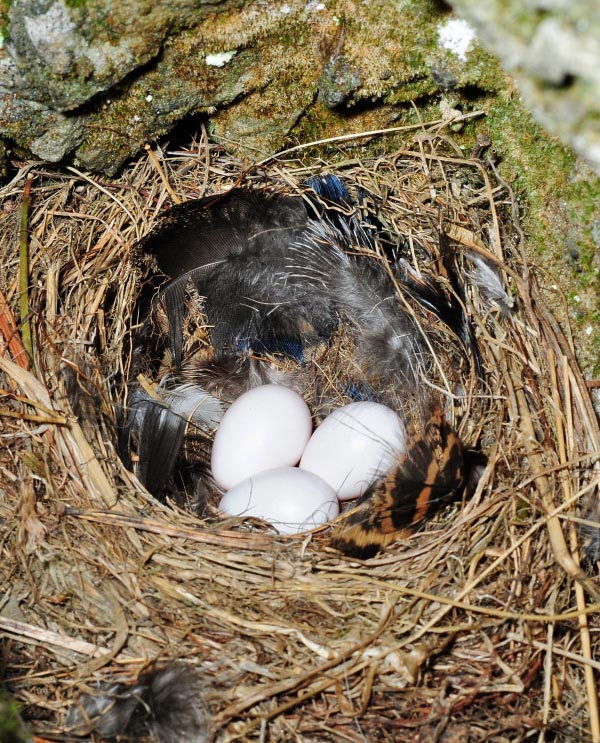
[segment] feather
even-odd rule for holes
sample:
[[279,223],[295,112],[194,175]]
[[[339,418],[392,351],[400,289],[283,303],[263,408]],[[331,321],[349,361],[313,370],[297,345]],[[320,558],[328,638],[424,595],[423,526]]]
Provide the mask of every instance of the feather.
[[[356,214],[356,206],[353,202],[344,183],[338,176],[331,174],[326,174],[308,178],[304,186],[308,189],[306,196],[310,206],[309,215],[318,221],[325,221],[329,223],[336,229],[344,231],[349,227],[356,228],[362,225]],[[361,226],[363,230],[362,243],[364,247],[374,247],[374,243]]]
[[[341,315],[359,327],[359,355],[373,373],[395,373],[400,381],[415,383],[421,370],[419,362],[424,353],[420,330],[412,317],[401,305],[390,277],[374,257],[350,254],[372,249],[373,241],[356,216],[341,211],[349,206],[350,198],[342,182],[336,176],[323,176],[307,181],[318,197],[310,200],[318,214],[318,218],[308,218],[302,200],[296,199],[296,208],[292,208],[293,197],[287,197],[253,194],[254,218],[251,223],[251,238],[243,226],[232,226],[237,214],[242,223],[248,209],[249,195],[235,190],[209,206],[203,200],[184,211],[180,209],[165,225],[164,238],[159,227],[144,243],[144,250],[159,250],[158,264],[177,276],[162,292],[176,367],[180,363],[183,316],[183,282],[192,281],[204,301],[211,338],[217,356],[253,351],[291,355],[302,362],[304,348],[330,336]],[[410,295],[449,322],[450,308],[447,301],[442,307],[442,294],[432,282],[418,284],[414,276],[405,270],[405,285]],[[175,253],[187,232],[191,234],[198,251],[198,265],[194,267],[192,247],[185,248],[181,264],[166,263],[163,255]],[[279,229],[280,220],[269,213],[283,206],[294,215],[293,228]],[[211,252],[205,247],[218,223],[219,246]],[[221,215],[226,214],[228,224],[235,234],[225,238]],[[183,221],[177,231],[173,225],[178,213],[183,213]],[[207,218],[204,212],[216,208],[217,214]],[[175,233],[176,239],[168,252],[166,248]]]
[[126,437],[121,444],[122,449],[128,452],[131,447],[132,439],[137,441],[137,459],[136,472],[141,482],[153,495],[160,495],[166,486],[180,455],[187,427],[191,425],[203,431],[210,431],[216,427],[224,414],[223,403],[202,388],[188,382],[171,388],[157,388],[155,398],[141,386],[132,387],[129,396],[129,403],[125,427]]
[[148,739],[149,735],[157,743],[205,743],[208,739],[209,714],[204,699],[204,683],[198,671],[187,664],[174,662],[161,667],[155,667],[141,675],[134,684],[103,682],[93,691],[82,695],[67,715],[66,728],[70,734],[80,737],[94,733],[102,738],[134,741]]
[[199,385],[204,389],[227,403],[231,403],[245,392],[255,387],[266,384],[274,384],[288,386],[301,394],[303,387],[303,368],[299,367],[283,370],[261,358],[228,356],[209,364],[203,364],[192,356],[183,365],[181,371],[182,378]]
[[298,314],[316,316],[317,308],[310,309],[309,297],[299,292],[282,292],[283,279],[277,271],[288,244],[294,240],[306,224],[306,209],[301,199],[273,193],[235,189],[224,195],[186,202],[172,208],[158,225],[140,244],[141,250],[155,258],[159,270],[166,277],[154,284],[154,290],[158,289],[157,301],[164,303],[169,325],[169,336],[176,366],[180,363],[185,289],[191,281],[205,301],[208,323],[213,329],[213,344],[218,354],[228,350],[245,350],[258,344],[269,350],[279,342],[301,347],[303,336],[298,328]]
[[[373,255],[369,260],[364,255],[346,263],[350,270],[331,277],[339,279],[340,286],[331,285],[330,290],[341,298],[361,298],[363,311],[365,294],[375,289],[375,299],[386,301],[393,297],[392,310],[372,313],[374,322],[367,326],[364,335],[369,335],[373,341],[365,354],[368,358],[381,360],[381,372],[387,374],[399,358],[403,359],[403,375],[405,379],[415,378],[416,361],[422,354],[423,350],[419,341],[419,331],[406,312],[399,306],[394,287]],[[399,258],[395,263],[397,280],[408,296],[434,315],[450,329],[462,343],[479,376],[483,375],[481,359],[472,326],[466,314],[464,291],[448,258],[447,236],[440,231],[440,272],[447,280],[453,290],[448,293],[434,275],[417,273],[404,259]],[[375,244],[371,234],[351,210],[352,202],[347,190],[338,177],[329,175],[309,179],[307,183],[322,200],[315,202],[320,219],[309,222],[308,237],[323,246],[339,244],[344,252],[374,250]],[[382,325],[376,330],[375,315],[390,328],[398,325],[402,316],[401,332],[382,333]],[[361,310],[359,302],[354,302],[349,314]],[[370,221],[382,228],[375,215],[369,215]],[[306,247],[306,232],[301,239]],[[381,289],[384,285],[386,293],[383,297]],[[355,279],[341,283],[350,276]],[[400,336],[405,342],[399,343]],[[372,308],[378,305],[371,302]],[[410,372],[407,364],[410,359]]]
[[453,276],[451,282],[454,289],[453,293],[449,294],[444,291],[439,282],[429,275],[419,275],[405,260],[401,259],[398,263],[399,271],[398,276],[399,282],[409,296],[424,308],[434,314],[461,342],[468,358],[472,360],[479,376],[482,377],[483,371],[478,345],[471,324],[466,315],[464,307],[464,297],[454,276],[446,270],[447,277]]
[[302,199],[264,191],[255,191],[248,189],[234,189],[224,194],[186,202],[172,207],[157,225],[141,243],[143,251],[153,256],[160,271],[170,280],[176,279],[200,268],[218,264],[236,255],[248,255],[260,251],[273,255],[281,254],[286,244],[292,241],[297,231],[302,230],[306,221],[306,212]]
[[212,270],[202,282],[196,284],[198,292],[206,298],[207,316],[211,331],[211,340],[218,356],[224,353],[246,352],[250,349],[260,352],[284,353],[294,349],[294,356],[302,358],[302,349],[330,335],[336,323],[331,300],[325,293],[313,293],[301,277],[290,276],[281,264],[282,257],[267,253],[232,257],[223,268]]
[[310,220],[300,240],[289,249],[294,258],[286,265],[290,275],[303,277],[312,287],[314,292],[322,291],[330,298],[334,308],[359,330],[356,334],[358,362],[369,376],[387,377],[391,374],[400,384],[407,383],[414,386],[419,376],[420,362],[423,352],[420,330],[412,317],[402,306],[397,296],[393,282],[374,256],[352,254],[358,248],[368,247],[370,239],[356,219],[337,224],[325,219]]
[[332,538],[332,545],[347,555],[364,559],[372,556],[392,541],[410,536],[429,518],[445,504],[461,493],[465,480],[463,448],[458,437],[446,421],[440,409],[436,408],[426,426],[422,437],[418,438],[399,459],[396,465],[388,474],[377,480],[361,498],[355,507],[344,513],[336,520]]
[[[317,196],[326,202],[325,206],[339,206],[349,210],[352,206],[352,202],[347,189],[342,180],[337,176],[333,174],[326,174],[309,178],[305,183],[306,188],[313,190]],[[318,207],[319,200],[310,199]],[[318,210],[321,215],[323,210]]]
[[474,269],[466,275],[477,287],[488,309],[498,308],[503,315],[508,316],[514,312],[515,304],[513,297],[508,294],[503,281],[499,274],[480,256],[472,252],[467,252],[466,256],[473,265]]

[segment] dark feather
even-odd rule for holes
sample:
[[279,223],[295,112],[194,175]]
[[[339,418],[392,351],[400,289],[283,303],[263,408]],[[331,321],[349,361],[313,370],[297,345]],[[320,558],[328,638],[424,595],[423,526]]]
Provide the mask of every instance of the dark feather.
[[129,394],[127,423],[125,430],[128,438],[121,443],[128,452],[134,440],[137,445],[137,457],[136,472],[140,480],[152,494],[159,496],[167,484],[181,451],[186,430],[190,425],[208,432],[215,428],[223,415],[224,409],[220,401],[198,386],[191,384],[180,384],[168,389],[157,389],[155,398],[140,386],[132,387]]
[[394,377],[398,383],[414,385],[419,377],[420,363],[423,353],[423,346],[420,331],[412,316],[402,306],[392,281],[375,256],[355,255],[357,248],[368,248],[370,239],[356,219],[337,226],[329,220],[310,220],[306,230],[297,244],[291,247],[293,258],[288,264],[288,269],[292,275],[302,275],[315,293],[320,291],[329,296],[335,309],[357,329],[356,335],[358,362],[368,376]]
[[302,199],[269,192],[244,189],[234,189],[224,194],[186,202],[172,207],[143,241],[141,246],[145,252],[155,257],[159,270],[171,281],[198,269],[217,264],[236,255],[247,255],[261,252],[273,256],[279,255],[304,227],[306,222],[306,212]]
[[[306,188],[313,190],[319,199],[311,199],[317,209],[320,216],[323,216],[325,209],[336,206],[341,207],[347,211],[352,208],[352,201],[345,185],[339,177],[333,174],[327,174],[308,178],[305,184]],[[319,204],[323,204],[323,208],[319,208]]]
[[[471,324],[466,314],[464,289],[451,262],[447,236],[440,230],[440,252],[438,256],[438,273],[446,279],[451,291],[447,291],[435,276],[430,274],[417,274],[405,260],[397,259],[397,278],[408,295],[425,309],[431,312],[453,332],[460,341],[480,377],[483,373],[478,346]],[[375,249],[375,243],[368,227],[377,227],[380,233],[383,228],[375,213],[369,214],[366,223],[359,221],[352,207],[352,201],[344,184],[336,175],[326,175],[309,179],[306,185],[315,191],[320,199],[313,201],[320,219],[313,223],[327,226],[331,242],[344,241],[343,249],[349,252],[353,249]],[[358,257],[352,267],[354,276],[365,289],[372,283],[364,280],[376,274],[378,283],[385,283],[390,296],[395,296],[395,291],[390,282],[385,282],[385,274],[381,269],[373,271],[373,258],[361,261]],[[416,357],[420,351],[415,342],[417,335],[415,328],[411,328],[410,352]],[[374,344],[373,350],[383,351],[387,344],[388,349],[395,345],[391,337],[386,344],[381,344],[380,337]],[[348,286],[341,286],[338,291],[342,297],[354,296],[347,293]],[[397,316],[403,313],[396,307],[391,313]],[[411,324],[404,312],[405,326]],[[370,353],[370,357],[379,358],[379,354]],[[350,285],[351,292],[355,292],[356,286]]]
[[165,666],[154,668],[144,673],[133,684],[108,682],[100,685],[93,691],[83,694],[76,705],[70,710],[66,723],[69,733],[75,736],[88,736],[93,733],[105,739],[115,739],[131,741],[147,740],[149,735],[157,743],[204,743],[208,738],[209,715],[204,700],[204,683],[198,671],[185,663],[172,663]]
[[[473,365],[479,377],[483,379],[483,370],[480,353],[472,325],[466,313],[464,288],[457,275],[451,261],[440,256],[439,260],[441,264],[439,274],[443,276],[447,283],[449,291],[444,288],[437,275],[418,273],[404,260],[398,260],[398,280],[404,290],[425,309],[435,315],[456,337],[462,344],[466,356]],[[440,237],[442,245],[446,242],[446,238]]]
[[159,269],[169,281],[159,283],[159,300],[164,301],[175,365],[180,363],[185,288],[191,281],[205,301],[207,322],[212,328],[212,341],[217,354],[255,349],[279,352],[279,347],[301,349],[308,335],[327,336],[331,330],[329,303],[321,297],[310,297],[300,282],[289,282],[282,270],[288,246],[296,240],[306,225],[307,215],[303,200],[274,193],[235,189],[221,196],[192,201],[173,207],[154,230],[141,242],[141,250],[155,257]]
[[362,247],[374,248],[374,242],[368,232],[366,232],[357,215],[357,207],[353,202],[344,183],[337,175],[327,174],[309,178],[305,184],[307,190],[306,197],[309,204],[309,216],[314,220],[328,222],[333,228],[346,232],[349,226],[354,229],[360,227],[362,234]]

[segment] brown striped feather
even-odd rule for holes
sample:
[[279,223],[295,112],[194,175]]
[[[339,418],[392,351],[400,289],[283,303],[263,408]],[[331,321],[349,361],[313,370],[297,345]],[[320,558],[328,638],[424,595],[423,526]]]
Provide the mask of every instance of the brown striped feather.
[[429,518],[461,490],[465,480],[464,471],[463,448],[457,435],[447,422],[441,409],[436,408],[427,423],[422,437],[416,439],[391,471],[374,483],[354,508],[343,513],[335,522],[332,538],[332,546],[349,555],[364,558],[371,556],[392,542],[410,536]]

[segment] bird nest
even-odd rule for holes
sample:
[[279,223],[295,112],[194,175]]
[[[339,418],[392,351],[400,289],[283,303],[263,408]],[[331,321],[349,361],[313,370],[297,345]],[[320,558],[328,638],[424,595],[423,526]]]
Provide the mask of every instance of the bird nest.
[[[393,154],[362,161],[351,148],[333,169],[296,152],[247,168],[202,137],[175,151],[150,151],[109,182],[77,171],[27,162],[2,190],[0,253],[5,269],[0,279],[1,454],[2,596],[0,607],[4,678],[36,736],[49,740],[77,739],[66,713],[82,696],[106,682],[132,683],[151,666],[178,659],[194,669],[208,713],[208,738],[220,741],[431,741],[600,740],[597,692],[600,590],[594,564],[600,550],[597,519],[600,437],[597,420],[568,333],[549,310],[536,268],[528,262],[513,194],[488,159],[466,159],[449,139],[432,127]],[[261,525],[230,523],[152,498],[120,460],[115,447],[115,415],[126,377],[128,333],[141,279],[140,266],[130,259],[136,245],[169,205],[245,185],[298,193],[307,176],[333,171],[377,200],[383,220],[411,246],[437,247],[441,230],[457,251],[479,256],[505,281],[515,306],[509,311],[491,308],[471,289],[465,301],[478,339],[486,383],[478,392],[473,386],[455,422],[462,439],[478,446],[488,459],[474,492],[445,508],[414,536],[394,542],[368,561],[346,557],[331,547],[327,529],[283,538]],[[28,276],[29,294],[20,293],[19,273]]]

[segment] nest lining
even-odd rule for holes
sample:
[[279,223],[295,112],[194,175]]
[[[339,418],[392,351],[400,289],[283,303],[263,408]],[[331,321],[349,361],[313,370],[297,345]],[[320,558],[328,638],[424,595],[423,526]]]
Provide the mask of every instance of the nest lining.
[[[335,171],[383,203],[384,226],[405,238],[411,250],[438,245],[440,224],[461,249],[482,252],[505,273],[518,310],[511,318],[485,309],[476,295],[469,298],[490,391],[468,396],[457,417],[462,438],[480,441],[489,461],[473,498],[445,509],[423,532],[364,563],[345,559],[328,547],[326,530],[305,538],[281,538],[255,526],[202,520],[171,503],[161,504],[149,496],[115,455],[113,413],[127,373],[124,349],[141,276],[130,251],[176,194],[181,200],[224,191],[240,182],[298,192],[303,178],[320,170],[312,161],[274,160],[242,175],[241,164],[201,138],[182,149],[139,159],[116,182],[104,183],[70,169],[60,172],[29,162],[3,190],[1,253],[6,269],[3,276],[2,440],[3,585],[8,587],[0,610],[8,683],[37,733],[51,739],[65,734],[65,710],[95,680],[132,679],[150,662],[183,657],[203,673],[215,740],[468,740],[521,740],[540,730],[555,740],[585,740],[600,735],[595,690],[598,590],[595,573],[581,571],[575,522],[598,497],[600,434],[570,340],[548,310],[533,267],[526,262],[511,192],[486,163],[462,159],[443,136],[430,136],[425,144],[371,161],[349,160]],[[34,363],[28,366],[18,344],[18,232],[21,201],[27,175],[33,176],[29,229],[30,308],[34,339]]]

